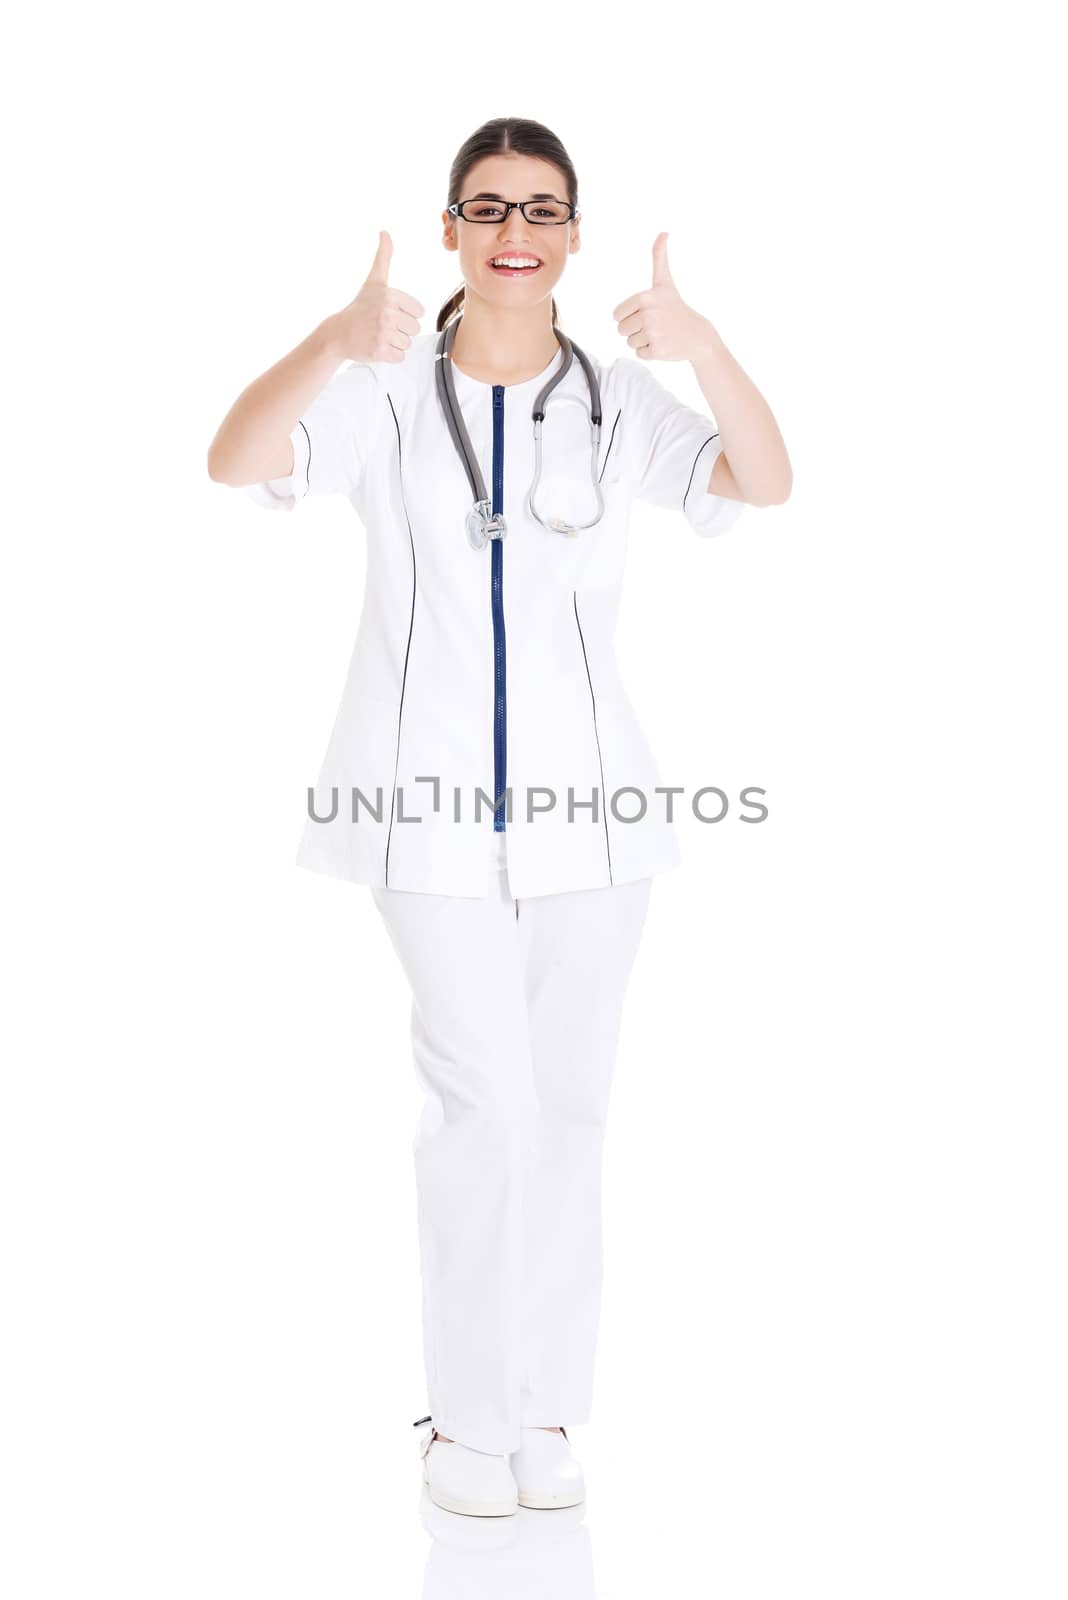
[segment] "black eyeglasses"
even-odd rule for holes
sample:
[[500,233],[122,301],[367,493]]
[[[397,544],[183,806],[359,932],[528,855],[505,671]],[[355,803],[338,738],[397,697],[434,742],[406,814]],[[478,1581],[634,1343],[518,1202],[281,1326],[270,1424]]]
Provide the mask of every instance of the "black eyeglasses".
[[502,200],[475,198],[447,205],[448,212],[466,221],[491,225],[503,222],[513,209],[519,209],[529,223],[539,225],[559,225],[574,219],[578,206],[552,199],[533,200],[524,202],[506,202]]

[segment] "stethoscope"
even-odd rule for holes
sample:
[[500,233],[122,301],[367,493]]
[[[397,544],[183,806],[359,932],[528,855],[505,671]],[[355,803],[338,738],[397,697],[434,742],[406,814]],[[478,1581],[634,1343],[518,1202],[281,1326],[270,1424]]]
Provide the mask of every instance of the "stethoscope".
[[[565,336],[559,328],[553,328],[565,358],[560,369],[550,378],[535,399],[532,411],[535,447],[535,473],[527,496],[527,507],[532,517],[543,527],[571,536],[596,525],[604,515],[604,503],[597,472],[602,417],[599,384],[591,363],[583,351]],[[575,525],[556,515],[544,523],[535,506],[535,495],[541,472],[541,431],[547,397],[566,375],[576,354],[584,369],[590,393],[591,423],[591,474],[597,498],[597,514],[592,521]],[[451,359],[451,349],[462,317],[455,317],[441,332],[436,349],[435,364],[438,393],[451,436],[465,468],[476,501],[465,519],[468,542],[476,550],[483,548],[488,539],[503,539],[507,531],[503,512],[494,514],[456,395]]]

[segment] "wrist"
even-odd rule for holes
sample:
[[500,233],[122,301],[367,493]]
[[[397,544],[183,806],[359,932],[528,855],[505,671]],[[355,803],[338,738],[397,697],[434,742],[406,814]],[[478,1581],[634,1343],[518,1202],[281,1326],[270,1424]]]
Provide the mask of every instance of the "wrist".
[[325,360],[331,360],[336,367],[345,359],[336,313],[325,319],[312,333],[310,340],[317,353]]
[[707,322],[699,330],[691,345],[689,358],[694,366],[720,360],[728,353],[724,342],[712,324]]

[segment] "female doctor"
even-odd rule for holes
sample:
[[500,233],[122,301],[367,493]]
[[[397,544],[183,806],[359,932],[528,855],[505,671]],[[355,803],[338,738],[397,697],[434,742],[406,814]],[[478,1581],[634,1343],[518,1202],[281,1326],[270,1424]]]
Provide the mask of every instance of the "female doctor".
[[[457,256],[462,285],[422,335],[423,304],[388,282],[392,245],[385,232],[359,295],[241,393],[209,449],[209,474],[272,509],[292,510],[307,494],[345,494],[367,528],[367,581],[353,657],[298,854],[299,863],[369,887],[412,990],[411,1033],[416,1075],[427,1097],[414,1139],[429,1415],[419,1420],[423,1479],[437,1505],[474,1516],[577,1504],[584,1481],[564,1427],[589,1421],[602,1275],[601,1154],[623,1002],[655,875],[680,861],[655,762],[620,679],[612,645],[633,499],[679,510],[700,536],[724,533],[749,505],[780,503],[790,494],[791,467],[771,411],[707,319],[681,299],[670,274],[664,233],[653,243],[652,284],[613,309],[629,355],[603,365],[561,330],[553,290],[581,243],[575,169],[558,139],[538,122],[506,117],[486,123],[464,143],[451,169],[442,243]],[[689,359],[719,423],[679,402],[642,363]]]

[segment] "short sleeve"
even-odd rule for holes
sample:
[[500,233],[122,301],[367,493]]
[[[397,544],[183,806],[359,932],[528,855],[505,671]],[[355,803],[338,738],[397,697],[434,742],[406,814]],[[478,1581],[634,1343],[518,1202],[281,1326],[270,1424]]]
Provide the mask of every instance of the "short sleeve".
[[243,486],[246,493],[265,509],[291,511],[306,494],[341,494],[352,497],[359,491],[364,469],[375,448],[388,406],[375,369],[367,363],[354,363],[338,371],[313,400],[290,434],[294,455],[294,469],[289,476]]
[[635,480],[635,497],[664,508],[681,510],[696,533],[707,538],[725,532],[737,523],[746,503],[707,491],[714,463],[722,449],[715,421],[677,399],[643,362],[636,359],[622,358],[618,364],[626,373],[626,386],[622,402],[625,449]]

